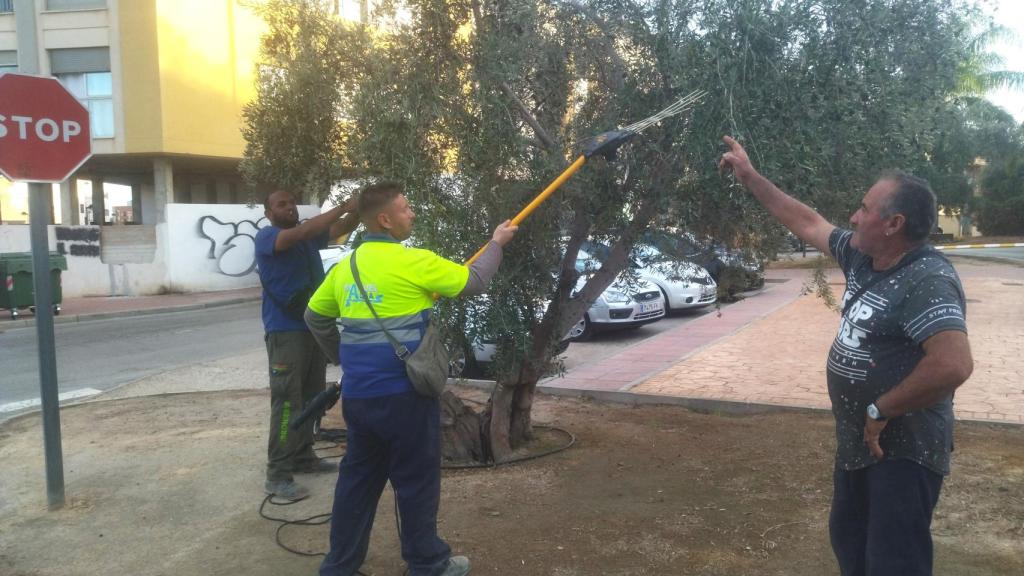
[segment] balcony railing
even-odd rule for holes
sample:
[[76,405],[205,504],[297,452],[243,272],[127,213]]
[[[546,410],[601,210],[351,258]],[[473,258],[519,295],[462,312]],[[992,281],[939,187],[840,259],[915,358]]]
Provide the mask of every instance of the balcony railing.
[[10,13],[14,12],[14,0],[0,0],[0,13]]

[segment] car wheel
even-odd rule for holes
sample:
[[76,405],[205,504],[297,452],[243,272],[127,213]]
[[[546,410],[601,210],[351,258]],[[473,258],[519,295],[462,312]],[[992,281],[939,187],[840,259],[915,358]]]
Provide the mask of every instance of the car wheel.
[[572,341],[585,341],[590,339],[593,335],[593,326],[586,313],[583,318],[572,327],[569,332],[569,339]]
[[671,307],[669,296],[664,288],[659,288],[662,294],[664,299],[664,306],[666,314],[672,311],[672,305]]

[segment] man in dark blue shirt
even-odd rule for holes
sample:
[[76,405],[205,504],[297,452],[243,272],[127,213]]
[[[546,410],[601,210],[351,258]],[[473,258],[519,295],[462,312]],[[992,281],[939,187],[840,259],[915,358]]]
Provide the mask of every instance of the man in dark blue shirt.
[[297,431],[290,430],[290,422],[325,386],[326,362],[302,319],[308,300],[324,278],[319,249],[326,246],[328,239],[350,233],[359,223],[353,200],[300,223],[295,196],[287,191],[277,190],[267,195],[264,201],[265,215],[272,225],[260,229],[256,236],[256,259],[263,292],[262,313],[268,357],[271,395],[271,415],[265,489],[267,493],[290,500],[298,500],[308,496],[308,490],[294,481],[293,474],[299,472],[336,471],[336,466],[320,461],[313,450],[313,423],[312,419]]
[[868,191],[850,219],[852,231],[836,228],[810,207],[784,193],[755,170],[742,146],[726,135],[729,151],[723,155],[719,168],[732,170],[736,177],[768,211],[799,238],[836,258],[847,280],[841,323],[827,360],[827,383],[836,424],[837,442],[832,506],[829,524],[832,545],[842,576],[932,576],[933,557],[930,525],[952,450],[953,392],[970,377],[973,367],[965,319],[965,296],[959,279],[950,262],[926,243],[936,220],[936,199],[927,182],[899,171],[883,174]]

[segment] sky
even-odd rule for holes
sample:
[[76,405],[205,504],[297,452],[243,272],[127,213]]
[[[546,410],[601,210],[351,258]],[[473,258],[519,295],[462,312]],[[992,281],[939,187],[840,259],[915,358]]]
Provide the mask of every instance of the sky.
[[[1024,71],[1024,3],[1020,0],[992,0],[995,7],[996,21],[1000,24],[1015,31],[1019,37],[1015,43],[1005,43],[993,46],[992,49],[1004,58],[1004,70]],[[989,100],[1010,112],[1018,122],[1024,122],[1024,90],[1015,92],[1007,90],[1001,90],[991,93],[987,96]]]

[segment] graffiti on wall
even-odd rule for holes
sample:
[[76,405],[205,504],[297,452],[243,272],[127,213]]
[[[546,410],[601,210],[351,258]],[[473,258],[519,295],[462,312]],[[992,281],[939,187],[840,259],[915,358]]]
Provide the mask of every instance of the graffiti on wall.
[[100,228],[95,226],[81,227],[73,227],[55,226],[56,248],[61,255],[66,255],[99,258],[101,254],[100,239]]
[[255,251],[255,237],[258,230],[268,225],[268,221],[264,216],[255,221],[250,220],[232,221],[224,222],[213,216],[208,215],[200,218],[198,222],[199,234],[211,244],[206,257],[216,261],[219,272],[227,276],[238,277],[248,275],[256,269]]

